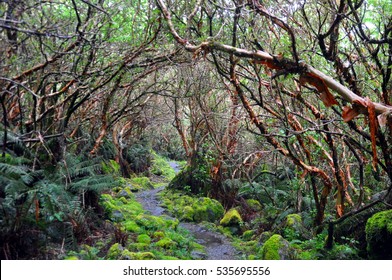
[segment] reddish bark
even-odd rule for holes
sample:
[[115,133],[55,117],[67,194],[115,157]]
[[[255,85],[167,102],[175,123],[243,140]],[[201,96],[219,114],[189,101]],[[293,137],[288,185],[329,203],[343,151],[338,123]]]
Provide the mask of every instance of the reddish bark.
[[320,98],[326,107],[329,107],[333,105],[337,105],[338,103],[330,92],[327,86],[323,80],[314,74],[310,73],[305,73],[307,74],[302,74],[300,77],[300,83],[303,85],[307,83],[313,86],[318,90],[320,94]]

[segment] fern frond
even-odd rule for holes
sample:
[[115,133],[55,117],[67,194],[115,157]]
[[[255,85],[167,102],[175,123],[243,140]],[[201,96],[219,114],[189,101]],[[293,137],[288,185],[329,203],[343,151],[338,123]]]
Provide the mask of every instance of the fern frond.
[[66,191],[63,185],[57,184],[46,180],[39,183],[38,196],[40,200],[42,210],[43,209],[48,213],[45,213],[52,216],[59,212],[62,212],[71,201],[72,203],[72,195]]
[[0,162],[0,176],[3,176],[7,178],[13,179],[17,179],[21,178],[22,175],[29,175],[27,174],[28,168],[25,166],[19,165],[15,165],[7,163]]
[[[23,143],[18,135],[14,134],[13,132],[8,130],[7,133],[7,143],[14,144],[18,144],[16,143],[22,144],[24,144]],[[4,139],[4,128],[2,125],[0,128],[0,139]]]
[[11,197],[14,199],[18,199],[22,197],[29,189],[27,185],[22,181],[20,180],[11,179],[7,181],[4,188],[4,191],[6,195]]
[[106,175],[96,175],[94,176],[85,178],[71,183],[70,188],[75,191],[86,190],[90,190],[98,192],[103,192],[101,191],[107,190],[117,185],[116,181],[112,176]]
[[100,158],[96,158],[84,160],[80,160],[80,159],[74,156],[67,156],[60,168],[60,172],[72,181],[74,179],[87,176],[94,176],[94,175],[102,172],[102,166]]
[[[11,155],[16,156],[16,154],[20,155],[22,154],[28,157],[32,157],[32,153],[31,149],[28,148],[23,141],[22,137],[16,134],[11,131],[7,131],[7,143],[6,152],[10,154]],[[0,138],[3,142],[4,136],[4,127],[0,126]]]

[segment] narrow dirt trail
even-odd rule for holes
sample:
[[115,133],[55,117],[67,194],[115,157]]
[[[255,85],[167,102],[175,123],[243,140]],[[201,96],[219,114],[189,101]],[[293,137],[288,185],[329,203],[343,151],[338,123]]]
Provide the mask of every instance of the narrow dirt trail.
[[[230,242],[224,235],[210,230],[198,224],[181,222],[180,226],[186,229],[195,237],[195,241],[205,247],[205,254],[194,252],[194,257],[198,259],[215,260],[229,260],[238,259],[239,252],[232,246]],[[146,190],[136,194],[136,198],[142,205],[145,210],[156,216],[162,216],[168,219],[175,219],[168,214],[164,208],[160,206],[161,202],[159,196],[159,192],[163,191],[165,187],[161,187],[156,189]],[[178,165],[174,162],[170,162],[170,166],[177,172],[180,170]]]

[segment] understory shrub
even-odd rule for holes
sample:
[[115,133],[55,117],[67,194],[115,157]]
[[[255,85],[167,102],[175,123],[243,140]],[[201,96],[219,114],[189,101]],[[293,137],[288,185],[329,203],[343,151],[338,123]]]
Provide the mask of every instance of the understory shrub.
[[40,169],[33,166],[33,162],[26,158],[7,155],[0,158],[0,194],[2,211],[0,211],[0,243],[2,259],[21,259],[33,257],[46,258],[47,250],[50,244],[63,241],[67,248],[74,248],[76,244],[88,236],[89,231],[88,222],[89,216],[99,211],[98,198],[99,193],[110,188],[117,183],[112,176],[102,173],[102,160],[98,158],[83,160],[75,156],[67,155],[63,161],[48,169],[44,167]]

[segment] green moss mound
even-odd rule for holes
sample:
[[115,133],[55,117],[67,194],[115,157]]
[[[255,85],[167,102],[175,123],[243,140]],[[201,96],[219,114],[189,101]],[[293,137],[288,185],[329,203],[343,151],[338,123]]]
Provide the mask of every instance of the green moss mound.
[[175,177],[176,173],[165,158],[153,152],[153,156],[154,158],[152,162],[152,167],[151,165],[150,172],[153,174],[158,176],[162,176],[165,180],[165,181],[169,182]]
[[160,231],[157,231],[153,233],[153,237],[156,239],[160,240],[161,239],[165,236],[164,232]]
[[188,221],[190,222],[194,221],[194,217],[195,213],[194,209],[190,206],[185,206],[183,210],[183,215],[182,213],[181,220],[184,221]]
[[223,206],[216,200],[205,197],[202,197],[193,203],[193,208],[195,212],[194,215],[194,221],[197,222],[205,221],[214,222],[221,218],[223,216],[224,210]]
[[163,204],[173,215],[181,220],[181,221],[194,222],[198,223],[204,221],[211,222],[215,222],[222,218],[224,213],[224,209],[220,202],[214,199],[206,197],[199,197],[187,195],[183,193],[175,191],[168,191],[164,193]]
[[151,252],[139,252],[134,254],[135,260],[155,260],[156,258],[156,256]]
[[263,208],[260,202],[254,199],[247,199],[246,201],[247,205],[251,208],[252,211],[257,212],[263,211],[262,210]]
[[171,239],[167,237],[162,238],[164,239],[159,240],[156,244],[157,246],[167,249],[171,249],[176,247],[177,243]]
[[128,199],[133,197],[133,194],[129,188],[125,188],[121,189],[117,194],[116,197],[122,199],[123,203],[124,202]]
[[128,260],[155,260],[157,259],[154,253],[150,252],[131,252],[126,249],[122,252],[121,259]]
[[131,220],[127,220],[129,221],[125,221],[123,224],[124,229],[129,232],[136,233],[140,233],[142,230],[135,221]]
[[368,220],[366,224],[366,230],[367,250],[370,258],[375,259],[392,259],[392,210],[387,210],[375,214],[370,218]]
[[64,260],[78,260],[80,259],[76,256],[67,256],[67,258],[66,256]]
[[132,184],[133,185],[138,188],[143,189],[153,189],[154,187],[154,185],[153,185],[148,177],[133,177],[135,178],[131,178],[131,180],[130,180]]
[[281,232],[284,237],[285,238],[290,241],[295,240],[300,240],[304,241],[309,239],[313,237],[312,236],[309,230],[305,228],[304,223],[303,225],[302,217],[298,214],[288,214],[282,228]]
[[110,248],[107,255],[107,259],[112,260],[155,260],[156,258],[155,254],[151,252],[132,252],[122,246],[118,243],[114,243]]
[[184,187],[187,187],[187,191],[193,194],[198,194],[206,196],[211,191],[212,185],[211,179],[210,175],[208,171],[208,164],[202,160],[199,164],[195,164],[194,166],[187,166],[182,169],[170,182],[167,189],[174,190],[184,190]]
[[134,200],[127,200],[126,198],[122,197],[118,199],[113,198],[110,194],[102,194],[101,197],[101,203],[106,213],[111,220],[115,222],[127,221],[131,221],[132,215],[137,215],[144,212],[144,211],[140,203],[139,203]]
[[176,230],[180,221],[176,220],[166,219],[161,217],[148,215],[149,214],[141,214],[135,217],[134,216],[136,224],[141,227],[150,231],[155,231],[161,229],[167,229]]
[[286,226],[291,227],[296,227],[300,224],[302,224],[302,219],[300,215],[298,214],[289,214],[286,218]]
[[284,239],[281,235],[275,234],[274,234],[266,241],[261,250],[260,255],[261,255],[261,259],[266,260],[279,260],[294,259],[294,251],[291,247],[288,241]]
[[107,259],[111,260],[115,260],[123,258],[122,257],[122,253],[124,250],[123,246],[120,244],[118,243],[114,243],[110,248],[107,254]]
[[149,245],[151,244],[143,243],[130,243],[132,244],[128,244],[127,249],[133,252],[136,252],[145,251],[149,249]]
[[253,238],[255,234],[255,230],[248,230],[244,232],[242,236],[243,239],[247,241],[249,241]]
[[145,234],[142,234],[137,237],[137,242],[146,244],[150,244],[151,243],[151,239],[149,235]]
[[240,235],[242,234],[243,222],[242,218],[238,210],[233,208],[228,211],[220,221],[220,225],[226,230],[228,231],[229,235]]
[[242,222],[242,220],[241,216],[238,211],[238,210],[233,208],[228,211],[221,220],[220,223],[221,226],[227,226],[225,227],[232,226],[240,226]]

